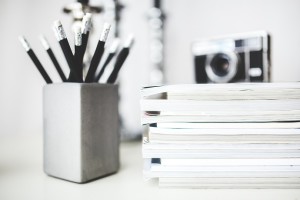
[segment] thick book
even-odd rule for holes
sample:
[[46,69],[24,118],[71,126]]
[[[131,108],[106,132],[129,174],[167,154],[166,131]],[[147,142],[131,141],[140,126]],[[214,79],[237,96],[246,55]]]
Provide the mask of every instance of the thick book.
[[159,180],[159,186],[164,187],[169,187],[192,188],[213,189],[217,188],[228,189],[236,188],[234,189],[256,189],[254,188],[263,189],[292,189],[292,188],[296,189],[300,189],[300,178],[298,177],[254,177],[256,178],[250,177],[235,178],[229,177],[223,178],[219,177],[213,178],[215,177],[178,177],[160,177]]
[[272,129],[300,129],[300,122],[283,122],[255,123],[174,123],[170,122],[172,123],[158,123],[157,122],[156,127],[161,128],[184,129],[217,129],[215,128],[222,129]]
[[210,122],[217,123],[232,122],[236,123],[241,122],[245,122],[249,123],[256,122],[298,122],[300,118],[300,83],[234,83],[230,84],[222,84],[174,85],[144,88],[141,93],[142,95],[141,106],[142,116],[141,118],[142,124],[159,123],[169,123],[176,122],[187,123],[191,122],[198,123],[206,123]]
[[247,100],[263,99],[267,100],[286,99],[300,99],[300,82],[288,82],[286,83],[237,83],[215,84],[186,84],[172,85],[160,86],[146,87],[142,89],[141,94],[142,98],[157,98],[157,94],[165,94],[159,98],[175,99],[180,100],[180,99],[191,100],[243,100],[249,99]]
[[197,143],[211,143],[213,142],[218,143],[227,142],[234,143],[238,142],[247,143],[285,143],[300,143],[300,129],[237,129],[175,129],[165,128],[149,127],[149,140],[152,142],[168,142]]
[[200,166],[165,166],[158,164],[152,164],[149,170],[144,170],[144,174],[145,178],[175,177],[180,178],[189,177],[224,177],[222,178],[229,177],[233,177],[237,178],[244,177],[250,177],[254,178],[259,177],[292,177],[300,177],[300,166]]
[[144,158],[148,158],[173,159],[239,159],[272,159],[283,158],[287,159],[292,158],[292,159],[300,157],[300,143],[252,143],[254,144],[248,143],[197,143],[158,143],[150,142],[148,143],[144,143],[142,153]]

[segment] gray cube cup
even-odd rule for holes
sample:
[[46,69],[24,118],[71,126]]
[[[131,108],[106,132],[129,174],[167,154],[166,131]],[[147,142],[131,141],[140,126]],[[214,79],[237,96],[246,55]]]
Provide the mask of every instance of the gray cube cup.
[[44,141],[44,169],[45,173],[51,176],[70,181],[80,183],[84,183],[116,172],[119,168],[119,137],[118,90],[118,85],[91,83],[93,84],[77,83],[61,83],[59,84],[48,84],[43,89],[43,107]]

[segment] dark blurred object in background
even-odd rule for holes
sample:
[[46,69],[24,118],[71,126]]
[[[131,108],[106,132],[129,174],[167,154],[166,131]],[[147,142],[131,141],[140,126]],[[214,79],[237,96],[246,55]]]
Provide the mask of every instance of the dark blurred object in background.
[[165,19],[166,17],[164,12],[162,8],[162,0],[153,0],[153,7],[150,8],[148,14],[148,21],[150,29],[150,63],[151,61],[150,70],[150,84],[157,84],[159,85],[165,83],[165,79],[164,60],[164,29]]
[[89,5],[89,0],[79,0],[76,2],[74,2],[67,5],[63,8],[64,13],[71,14],[75,22],[76,21],[81,21],[85,13],[99,13],[103,11],[103,7],[101,6],[95,6]]

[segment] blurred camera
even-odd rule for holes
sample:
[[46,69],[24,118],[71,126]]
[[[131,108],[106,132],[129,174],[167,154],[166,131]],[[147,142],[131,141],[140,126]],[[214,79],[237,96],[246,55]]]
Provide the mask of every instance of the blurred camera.
[[196,82],[199,83],[218,83],[241,82],[270,82],[270,35],[264,31],[247,33],[199,41],[193,44],[192,49],[194,55]]

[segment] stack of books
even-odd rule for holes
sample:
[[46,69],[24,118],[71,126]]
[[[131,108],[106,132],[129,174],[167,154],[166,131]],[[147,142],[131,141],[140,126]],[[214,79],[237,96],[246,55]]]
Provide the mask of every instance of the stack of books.
[[142,88],[141,109],[142,113],[141,122],[148,127],[143,139],[144,179],[158,178],[160,186],[198,188],[300,188],[300,83],[231,83],[227,84],[175,85]]

